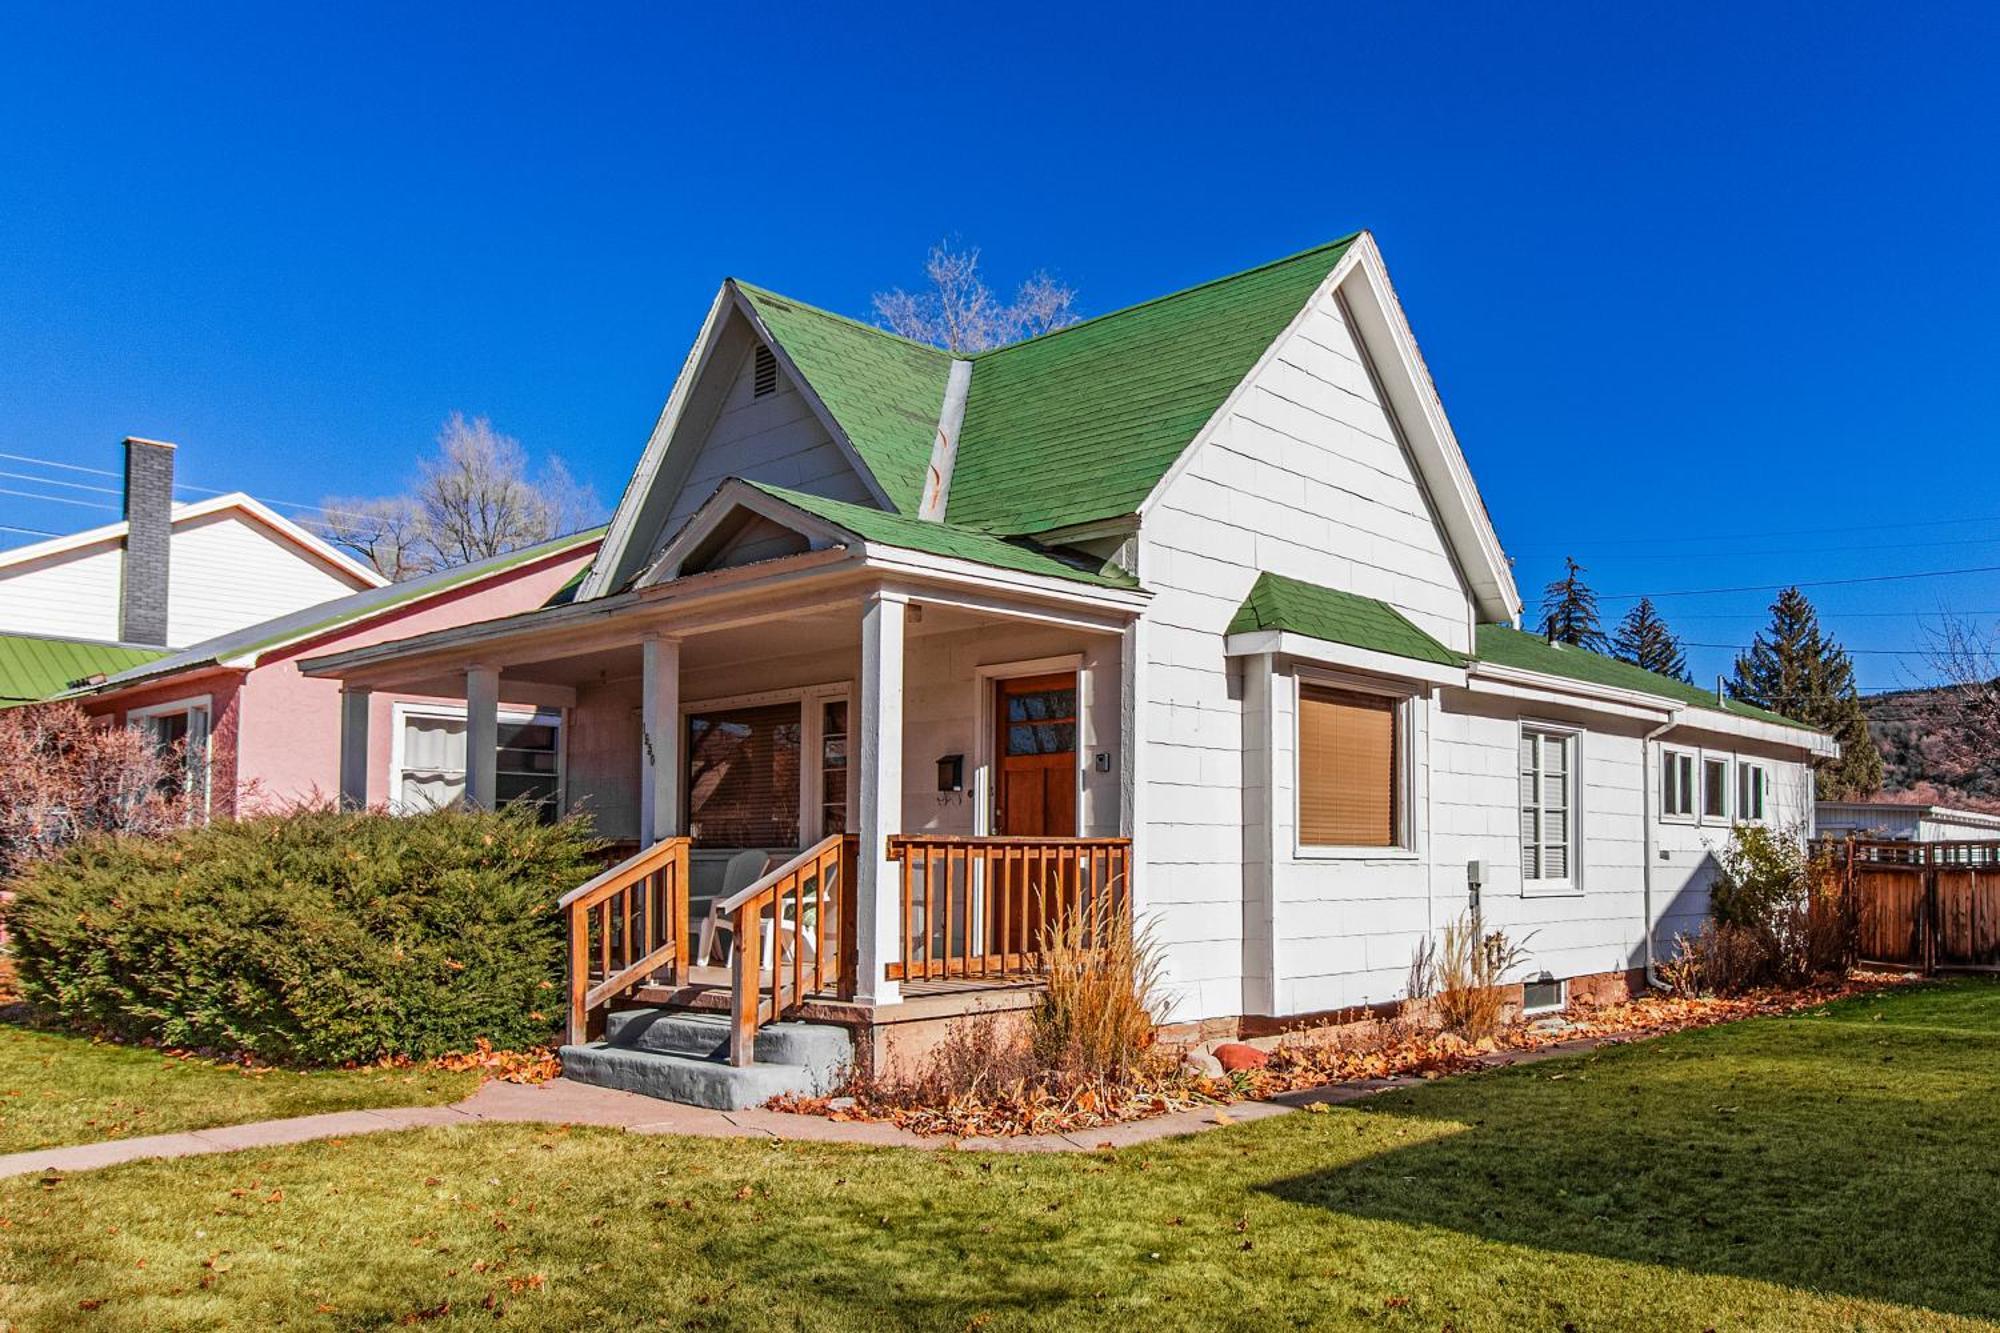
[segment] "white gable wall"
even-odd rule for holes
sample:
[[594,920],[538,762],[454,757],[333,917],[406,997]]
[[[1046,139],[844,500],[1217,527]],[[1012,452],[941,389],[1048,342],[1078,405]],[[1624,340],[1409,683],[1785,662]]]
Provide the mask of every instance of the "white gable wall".
[[652,550],[669,540],[725,479],[734,476],[845,501],[874,504],[866,485],[781,365],[777,390],[758,399],[754,393],[754,349],[746,349],[734,370],[720,411],[687,469],[682,487],[670,506],[664,528],[652,537]]
[[19,633],[109,641],[118,638],[122,547],[115,542],[105,542],[32,561],[0,572],[0,632]]
[[[1260,572],[1272,572],[1386,601],[1449,647],[1470,648],[1470,602],[1337,302],[1325,293],[1254,376],[1181,471],[1155,498],[1140,528],[1139,574],[1156,596],[1147,613],[1150,665],[1147,678],[1145,900],[1157,912],[1177,1019],[1244,1013],[1246,732],[1241,672],[1223,657],[1223,633]],[[1325,889],[1333,903],[1360,894],[1402,897],[1408,888],[1370,877],[1346,890]],[[1313,936],[1286,945],[1296,952],[1318,948]],[[1252,994],[1246,1001],[1262,1009],[1270,998]],[[1254,783],[1247,800],[1263,799]]]
[[364,586],[260,525],[228,510],[174,525],[170,547],[168,620],[170,641],[177,646],[191,644],[280,615],[348,595]]

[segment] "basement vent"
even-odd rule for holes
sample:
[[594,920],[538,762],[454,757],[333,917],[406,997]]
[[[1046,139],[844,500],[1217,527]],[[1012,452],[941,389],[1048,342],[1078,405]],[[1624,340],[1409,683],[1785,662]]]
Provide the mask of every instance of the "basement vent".
[[755,350],[753,374],[753,396],[760,398],[776,392],[778,380],[778,368],[774,353],[767,345],[759,344]]

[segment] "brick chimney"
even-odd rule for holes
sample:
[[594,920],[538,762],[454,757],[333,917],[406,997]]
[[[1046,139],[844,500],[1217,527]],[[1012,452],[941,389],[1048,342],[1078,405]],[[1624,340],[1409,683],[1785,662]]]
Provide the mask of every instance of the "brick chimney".
[[169,562],[176,445],[128,436],[123,443],[125,452],[124,513],[128,528],[123,557],[119,630],[120,640],[136,644],[168,646]]

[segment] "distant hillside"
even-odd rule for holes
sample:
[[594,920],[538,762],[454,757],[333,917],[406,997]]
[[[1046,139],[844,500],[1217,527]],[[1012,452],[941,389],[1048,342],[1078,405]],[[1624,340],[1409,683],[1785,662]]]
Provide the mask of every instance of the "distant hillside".
[[1931,719],[1933,699],[1942,691],[1934,689],[1911,689],[1864,697],[1863,704],[1870,731],[1883,757],[1885,793],[1914,792],[1943,803],[1958,802],[1983,806],[2000,805],[2000,755],[1978,772],[1953,782],[1933,758]]

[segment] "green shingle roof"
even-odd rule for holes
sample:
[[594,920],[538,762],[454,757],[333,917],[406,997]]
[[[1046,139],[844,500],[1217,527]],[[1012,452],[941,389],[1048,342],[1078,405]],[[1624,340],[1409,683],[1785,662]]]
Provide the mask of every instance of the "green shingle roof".
[[1808,730],[1803,724],[1764,709],[1735,700],[1718,701],[1716,693],[1573,645],[1550,643],[1544,636],[1501,625],[1477,626],[1476,649],[1479,661],[1663,697],[1712,711]]
[[1034,532],[1133,512],[1325,279],[1356,238],[1351,236],[1285,259],[976,356],[948,502],[949,521],[998,532]]
[[113,674],[163,657],[168,650],[87,640],[75,640],[16,634],[0,634],[0,708],[36,701],[64,691],[75,682],[92,676]]
[[[1356,239],[1353,235],[1279,261],[970,357],[973,367],[948,500],[949,522],[996,533],[1022,534],[1132,513],[1306,302]],[[739,281],[736,285],[811,385],[899,512],[918,510],[952,359],[947,353]]]
[[1031,543],[1010,540],[947,523],[928,521],[757,482],[748,482],[752,487],[870,542],[1027,573],[1061,578],[1105,587],[1134,588],[1137,582],[1114,567],[1078,563]]
[[1466,661],[1383,601],[1268,573],[1261,573],[1230,624],[1229,634],[1278,629],[1321,640],[1416,660],[1457,667]]
[[919,506],[952,359],[949,354],[739,281],[737,285],[838,423],[883,490],[901,513],[914,514]]

